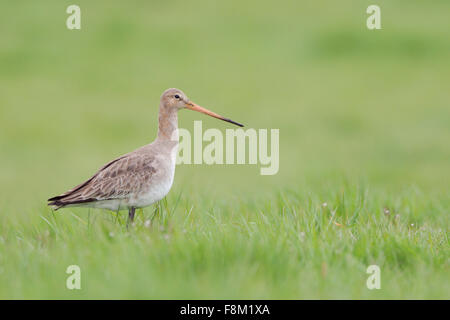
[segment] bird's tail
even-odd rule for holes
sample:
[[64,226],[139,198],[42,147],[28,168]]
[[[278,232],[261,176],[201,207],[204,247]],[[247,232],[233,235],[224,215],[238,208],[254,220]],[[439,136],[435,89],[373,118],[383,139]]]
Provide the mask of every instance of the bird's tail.
[[52,207],[55,211],[59,209],[64,207],[65,206],[69,204],[65,202],[64,201],[62,196],[55,196],[57,197],[53,197],[49,199],[48,200],[48,206]]
[[61,208],[63,208],[69,206],[75,206],[84,203],[92,202],[96,200],[94,199],[73,199],[73,197],[69,197],[72,195],[70,194],[66,194],[64,195],[58,196],[48,199],[48,205],[52,207],[55,211]]

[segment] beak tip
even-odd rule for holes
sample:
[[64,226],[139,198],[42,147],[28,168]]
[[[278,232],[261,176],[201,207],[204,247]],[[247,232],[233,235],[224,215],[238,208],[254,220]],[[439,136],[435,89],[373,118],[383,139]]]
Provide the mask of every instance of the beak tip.
[[244,127],[244,125],[236,122],[230,119],[223,119],[226,121],[236,125],[240,127]]

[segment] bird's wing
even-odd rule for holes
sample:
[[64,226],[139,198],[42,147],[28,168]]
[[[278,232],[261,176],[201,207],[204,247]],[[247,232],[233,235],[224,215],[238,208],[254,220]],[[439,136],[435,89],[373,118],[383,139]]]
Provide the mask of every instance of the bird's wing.
[[64,205],[114,199],[123,199],[130,195],[138,192],[150,181],[151,177],[156,171],[154,157],[138,153],[130,153],[110,162],[104,166],[93,176],[88,180],[69,191],[59,196],[49,199],[52,203],[48,204],[60,207]]

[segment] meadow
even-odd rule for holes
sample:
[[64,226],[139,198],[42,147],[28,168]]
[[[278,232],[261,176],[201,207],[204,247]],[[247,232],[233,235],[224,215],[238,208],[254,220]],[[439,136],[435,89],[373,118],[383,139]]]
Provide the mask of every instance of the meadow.
[[[449,195],[450,167],[450,30],[448,1],[375,1],[381,8],[382,29],[370,31],[366,28],[366,8],[374,1],[229,1],[222,3],[201,0],[161,2],[136,0],[118,3],[78,0],[82,13],[81,31],[66,29],[66,8],[72,1],[5,1],[0,7],[0,299],[450,299]],[[67,190],[91,176],[105,162],[152,141],[156,137],[159,96],[166,88],[179,87],[196,103],[245,124],[247,128],[280,129],[280,169],[276,175],[262,176],[255,165],[177,165],[174,184],[168,196],[154,206],[138,211],[135,225],[126,229],[126,213],[76,208],[53,211],[45,205],[48,198]],[[179,127],[192,130],[194,120],[202,120],[204,129],[215,128],[225,131],[231,125],[184,109],[179,115]],[[81,290],[66,289],[67,266],[78,265],[81,270]],[[369,290],[366,285],[368,265],[379,265],[381,272],[381,290]]]

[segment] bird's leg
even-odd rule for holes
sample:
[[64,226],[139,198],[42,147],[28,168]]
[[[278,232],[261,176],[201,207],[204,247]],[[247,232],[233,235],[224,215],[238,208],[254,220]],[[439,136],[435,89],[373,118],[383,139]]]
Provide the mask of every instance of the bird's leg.
[[131,224],[133,222],[135,214],[135,209],[137,208],[133,207],[130,207],[129,210],[129,214],[127,222],[127,227],[128,229],[128,225],[131,220]]

